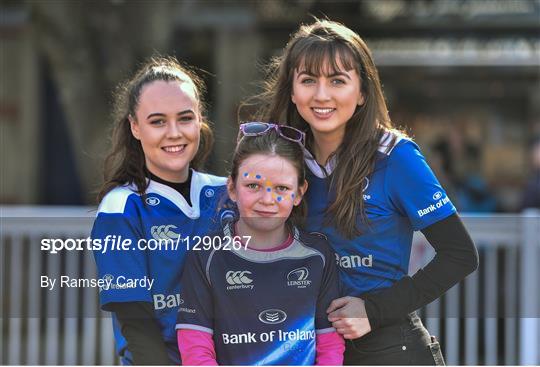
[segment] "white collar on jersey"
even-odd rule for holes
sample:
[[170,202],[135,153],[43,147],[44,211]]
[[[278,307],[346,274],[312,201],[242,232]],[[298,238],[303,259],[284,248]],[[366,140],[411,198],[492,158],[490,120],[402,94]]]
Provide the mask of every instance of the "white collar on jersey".
[[147,194],[154,193],[164,196],[172,202],[187,216],[192,219],[200,218],[200,207],[199,203],[201,190],[206,185],[224,185],[226,179],[200,173],[192,169],[192,175],[190,189],[190,200],[193,206],[190,206],[184,197],[176,190],[168,186],[149,179],[149,185],[146,191]]
[[[319,165],[312,153],[304,147],[305,161],[307,167],[316,177],[321,178],[325,178],[329,176],[333,171],[337,165],[337,160],[335,155],[331,157],[327,164],[323,167]],[[397,135],[397,136],[391,132],[385,132],[381,138],[380,143],[378,150],[379,152],[384,154],[389,155],[393,149],[402,138],[401,136]],[[395,139],[392,145],[392,141],[395,136]]]
[[[170,187],[151,180],[149,180],[149,186],[146,193],[155,193],[165,197],[172,202],[187,216],[192,219],[197,219],[200,215],[199,197],[204,186],[224,186],[226,183],[226,178],[198,172],[193,170],[190,188],[190,194],[191,202],[193,206],[189,206],[187,202],[181,194]],[[136,185],[133,183],[116,187],[107,194],[100,203],[97,213],[124,213],[126,202],[131,195],[139,195]],[[208,198],[215,194],[214,188],[208,188],[209,192],[205,193]]]
[[[317,250],[311,247],[304,245],[300,240],[300,234],[298,229],[294,226],[293,233],[293,243],[290,245],[283,249],[272,251],[259,251],[247,248],[241,247],[241,249],[236,249],[233,247],[231,251],[235,253],[238,256],[252,262],[263,263],[267,263],[285,259],[293,259],[306,258],[312,256],[320,256],[324,265],[325,261],[324,255]],[[227,223],[223,229],[224,238],[233,238],[234,234],[232,227],[232,223]],[[208,274],[209,269],[207,269]]]
[[323,168],[316,160],[312,153],[310,152],[304,147],[305,162],[307,166],[313,174],[317,177],[321,178],[325,178],[332,173],[335,168],[337,164],[337,160],[334,154]]

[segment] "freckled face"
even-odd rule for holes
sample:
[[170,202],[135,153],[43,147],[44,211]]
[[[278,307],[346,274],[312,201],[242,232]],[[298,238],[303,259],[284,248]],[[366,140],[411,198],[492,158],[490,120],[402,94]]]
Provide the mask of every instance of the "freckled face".
[[201,118],[198,101],[193,85],[187,82],[177,82],[155,81],[143,87],[134,119],[130,117],[131,130],[134,137],[140,141],[145,155],[146,166],[150,172],[165,180],[173,182],[184,182],[188,176],[189,164],[196,154],[198,150],[200,139]]
[[[293,78],[293,90],[291,98],[302,118],[309,124],[314,136],[321,134],[338,139],[342,139],[345,131],[345,126],[354,113],[357,106],[364,104],[364,98],[361,92],[360,78],[356,70],[345,70],[337,59],[338,72],[330,75],[312,75],[308,73],[301,67],[295,70]],[[323,70],[331,70],[328,64]]]
[[281,231],[294,206],[299,204],[307,186],[298,187],[298,173],[295,167],[286,159],[279,156],[271,155],[256,154],[247,158],[240,164],[237,179],[234,183],[229,179],[228,187],[229,195],[237,204],[241,221],[254,232],[261,233],[272,231]]

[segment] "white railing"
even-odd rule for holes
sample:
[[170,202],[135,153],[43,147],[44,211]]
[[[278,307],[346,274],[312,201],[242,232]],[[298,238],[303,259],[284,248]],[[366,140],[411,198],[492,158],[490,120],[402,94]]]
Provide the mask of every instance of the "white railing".
[[[540,365],[540,273],[538,267],[540,263],[540,216],[538,211],[528,211],[518,215],[486,214],[465,214],[461,217],[478,248],[480,257],[480,265],[477,271],[452,288],[442,297],[423,308],[420,312],[429,331],[441,340],[447,365],[475,365],[479,364],[494,365]],[[413,254],[411,260],[411,273],[428,262],[434,254],[433,250],[421,233],[416,233],[414,241]]]
[[[2,364],[79,364],[90,365],[113,364],[118,362],[114,354],[114,342],[110,317],[99,310],[98,293],[95,288],[80,288],[76,290],[53,292],[42,289],[38,280],[41,275],[56,277],[62,275],[84,278],[95,277],[95,266],[92,254],[87,251],[70,251],[54,255],[44,253],[40,249],[41,238],[86,238],[89,234],[96,210],[88,207],[24,207],[0,206],[1,228],[0,236],[1,282]],[[540,365],[540,272],[538,268],[540,257],[540,217],[536,211],[518,215],[463,215],[465,223],[478,247],[480,255],[480,266],[478,271],[453,288],[445,295],[420,311],[428,329],[441,340],[446,362],[452,365],[490,364]],[[421,235],[416,235],[411,265],[412,271],[424,265],[434,254]]]
[[95,288],[81,288],[76,290],[50,292],[40,287],[40,276],[45,275],[56,278],[62,275],[85,278],[94,278],[96,274],[93,256],[89,251],[70,251],[55,255],[48,255],[40,251],[40,242],[42,238],[88,238],[96,209],[83,207],[2,207],[0,209],[1,219],[0,252],[2,260],[2,329],[4,334],[2,340],[2,364],[53,365],[109,365],[117,363],[114,348],[114,340],[110,316],[99,310],[98,293]]

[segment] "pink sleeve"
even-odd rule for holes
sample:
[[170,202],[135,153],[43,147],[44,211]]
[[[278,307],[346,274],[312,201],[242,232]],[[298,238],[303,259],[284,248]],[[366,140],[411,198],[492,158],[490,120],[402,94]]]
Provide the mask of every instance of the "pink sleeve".
[[179,329],[177,332],[177,341],[183,365],[194,365],[217,366],[217,364],[215,349],[212,334],[203,331],[186,329]]
[[344,340],[341,335],[336,332],[332,332],[330,333],[316,334],[316,365],[321,365],[325,366],[332,365],[343,365],[343,356],[345,349],[345,344]]

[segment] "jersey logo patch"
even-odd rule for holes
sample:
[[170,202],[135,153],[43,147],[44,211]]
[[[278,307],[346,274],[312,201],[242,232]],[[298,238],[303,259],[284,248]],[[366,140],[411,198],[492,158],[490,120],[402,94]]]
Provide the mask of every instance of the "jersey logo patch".
[[103,279],[104,283],[105,283],[103,287],[100,287],[99,292],[103,292],[101,291],[106,290],[112,289],[112,283],[114,279],[114,276],[110,274],[105,274],[102,279]]
[[290,286],[295,286],[298,288],[305,288],[311,285],[311,280],[307,279],[309,275],[309,271],[306,267],[302,267],[293,270],[288,273],[287,278],[287,285]]
[[369,186],[370,181],[368,177],[365,177],[364,180],[365,183],[363,188],[362,191],[365,192]]
[[281,310],[277,309],[269,309],[261,312],[258,317],[260,321],[266,324],[278,324],[283,322],[286,320],[287,316],[285,312]]
[[369,186],[370,182],[369,178],[367,177],[365,177],[364,180],[365,183],[363,189],[362,188],[363,196],[364,201],[369,200],[371,199],[371,195],[365,193]]
[[247,276],[252,274],[251,273],[250,271],[228,271],[226,274],[226,280],[228,284],[233,285],[250,284],[254,281]]
[[246,289],[252,290],[254,288],[253,281],[250,277],[253,274],[249,271],[243,270],[245,271],[228,271],[225,276],[226,282],[230,285],[225,289],[229,290]]
[[215,195],[215,191],[212,189],[206,189],[205,192],[205,196],[208,198],[210,198],[214,196]]
[[166,225],[152,226],[150,231],[153,238],[159,241],[160,240],[175,240],[179,238],[180,234],[174,232],[173,229],[177,229],[176,225],[168,224],[170,225]]
[[320,232],[314,231],[308,233],[314,235],[315,235],[325,240],[328,240],[327,236],[324,234]]
[[222,227],[229,223],[235,219],[235,213],[234,211],[230,209],[225,209],[227,210],[223,210],[220,216],[220,222]]
[[159,198],[152,196],[151,197],[147,197],[145,201],[146,203],[147,204],[151,206],[155,206],[159,205],[160,201]]

